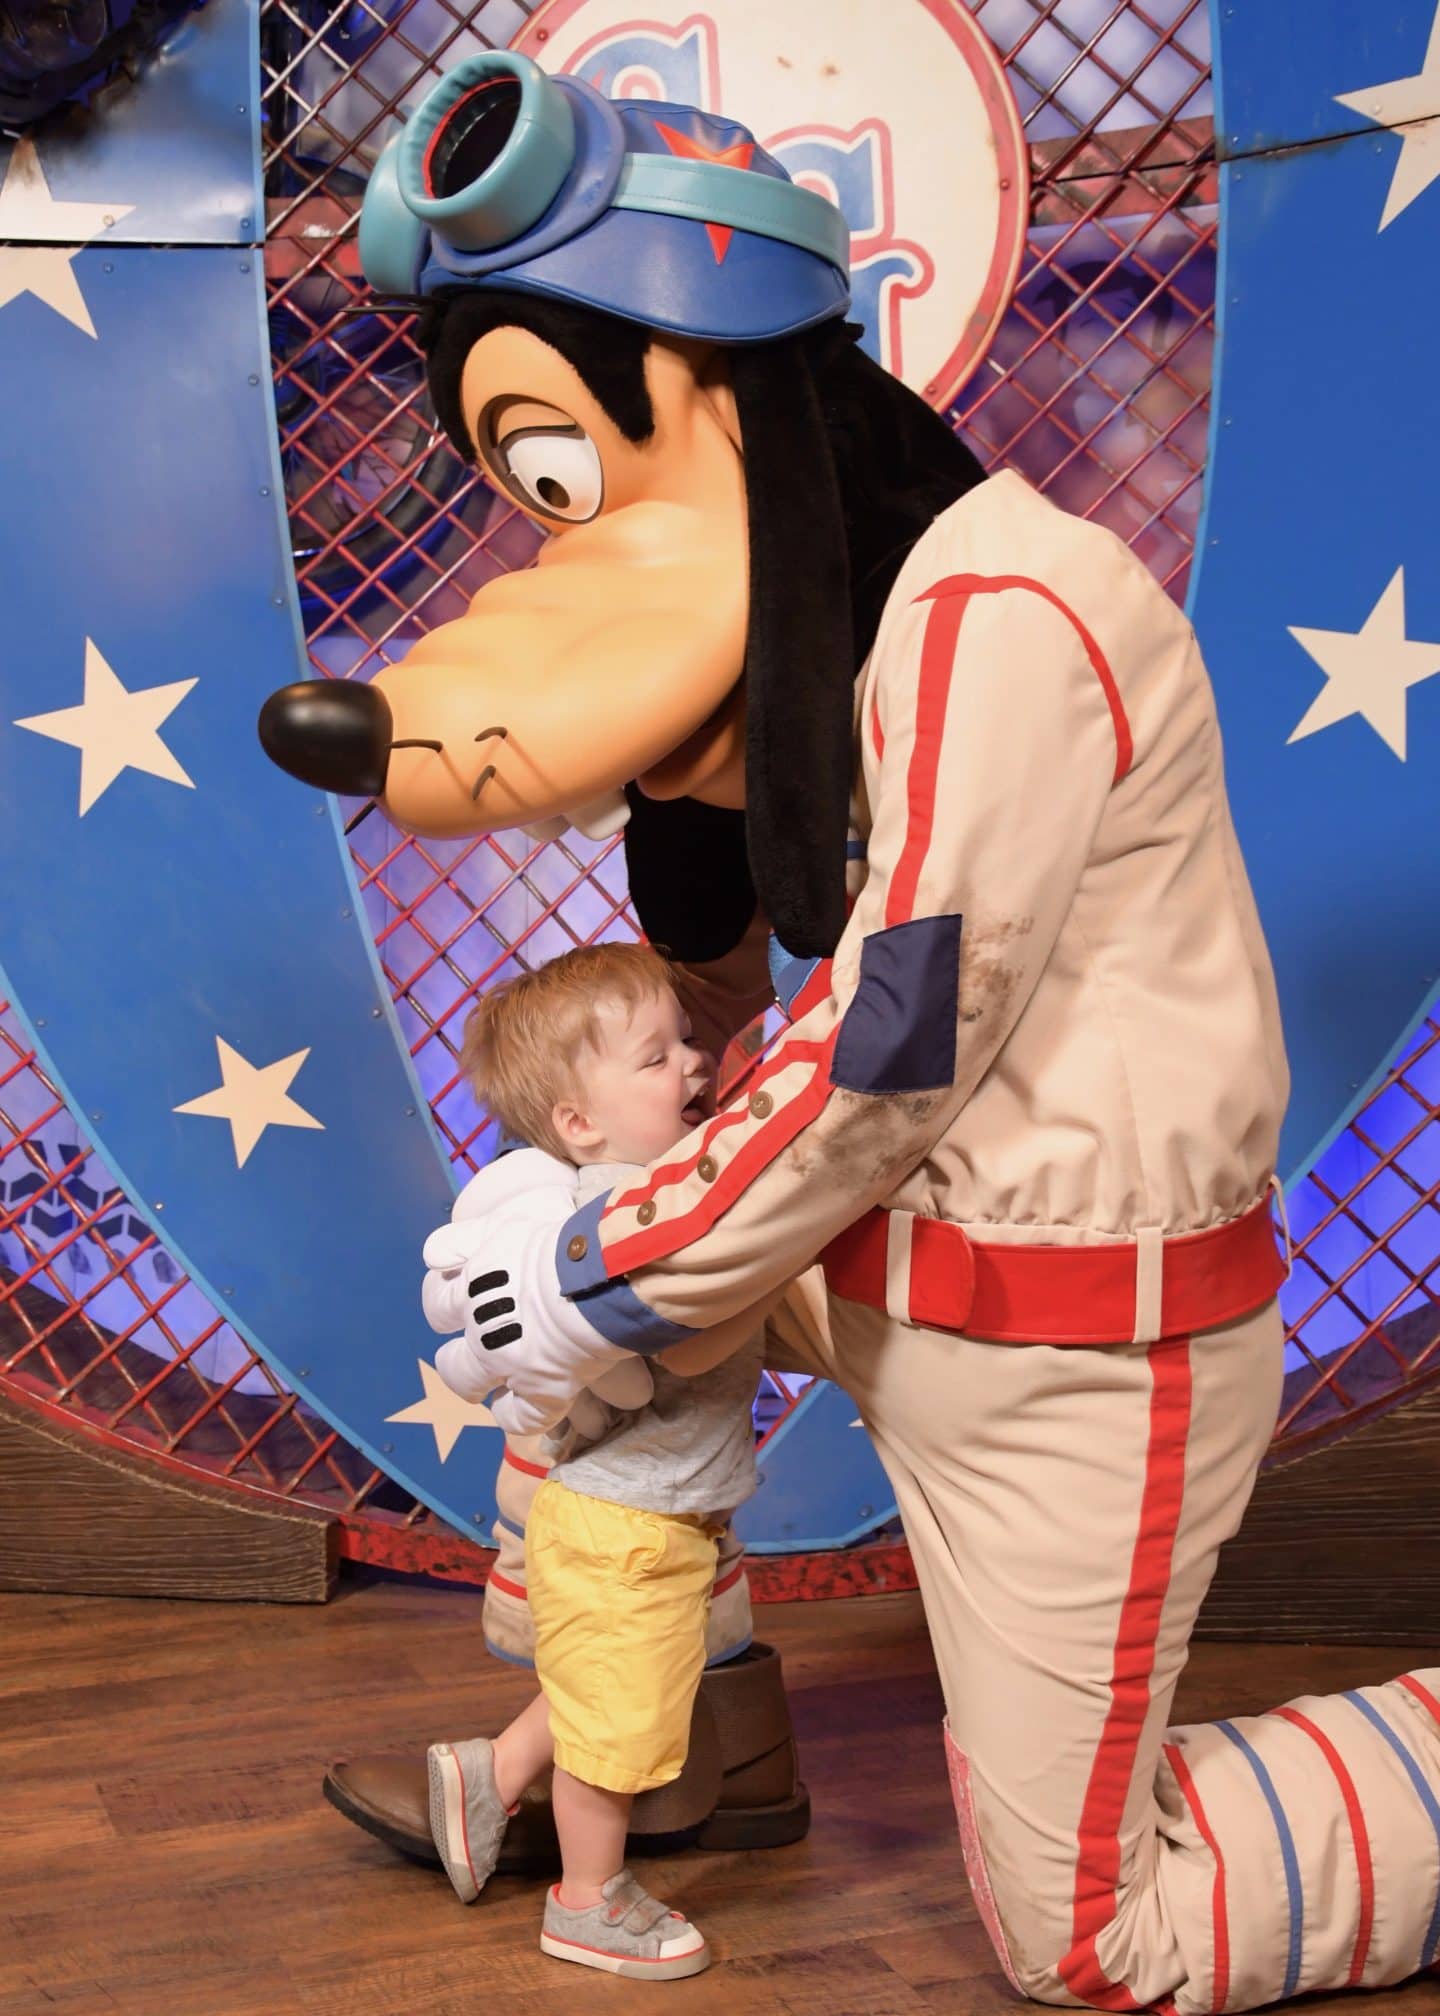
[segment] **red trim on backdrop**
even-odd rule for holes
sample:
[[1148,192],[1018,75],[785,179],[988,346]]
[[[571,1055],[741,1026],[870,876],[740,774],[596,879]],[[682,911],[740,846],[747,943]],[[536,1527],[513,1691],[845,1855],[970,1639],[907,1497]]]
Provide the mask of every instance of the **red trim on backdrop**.
[[1271,1713],[1305,1732],[1320,1749],[1338,1782],[1349,1820],[1356,1862],[1360,1899],[1360,1913],[1350,1971],[1345,1986],[1354,1987],[1360,1983],[1368,1953],[1373,1927],[1375,1896],[1372,1856],[1362,1806],[1353,1780],[1336,1747],[1327,1735],[1307,1717],[1291,1707],[1279,1707]]
[[619,1240],[604,1250],[607,1270],[612,1279],[674,1252],[706,1233],[756,1177],[823,1109],[831,1094],[830,1063],[842,1024],[838,1024],[822,1048],[809,1083],[743,1144],[725,1170],[686,1215]]
[[[722,1111],[709,1122],[694,1153],[683,1160],[659,1165],[645,1182],[611,1200],[602,1214],[601,1223],[616,1210],[632,1208],[652,1198],[663,1188],[683,1181],[693,1174],[699,1161],[720,1134],[750,1117],[748,1099],[759,1086],[792,1063],[817,1061],[823,1054],[823,1046],[812,1039],[799,1038],[781,1043],[746,1081],[746,1097]],[[827,986],[829,966],[826,962]]]
[[1109,2010],[1136,2011],[1140,2005],[1125,1985],[1111,1982],[1098,1960],[1097,1941],[1117,1911],[1121,1866],[1120,1831],[1150,1700],[1150,1686],[1182,1506],[1192,1391],[1189,1338],[1152,1346],[1146,1355],[1153,1382],[1144,1483],[1129,1585],[1121,1610],[1115,1646],[1110,1706],[1093,1762],[1079,1824],[1071,1951],[1059,1963],[1060,1978],[1081,2000]]
[[1212,1898],[1213,1990],[1212,2010],[1217,2013],[1224,2009],[1230,1986],[1230,1959],[1225,1865],[1218,1841],[1209,1822],[1192,1775],[1178,1746],[1166,1744],[1163,1749],[1203,1841],[1212,1854],[1215,1870]]
[[1114,675],[1096,640],[1076,612],[1046,585],[1030,577],[961,574],[943,579],[915,600],[1019,590],[1034,593],[1064,616],[1075,630],[1100,683],[1110,709],[1116,741],[1116,763],[1112,782],[1117,783],[1126,775],[1133,761],[1133,739]]
[[[919,1582],[905,1542],[888,1540],[832,1550],[788,1555],[746,1557],[752,1601],[760,1605],[914,1592]],[[415,1526],[394,1516],[349,1514],[337,1521],[341,1559],[469,1587],[484,1586],[492,1570],[496,1550],[455,1534],[434,1521]]]
[[889,927],[912,919],[920,877],[932,836],[937,785],[954,652],[968,597],[946,595],[932,603],[923,641],[917,695],[914,739],[906,779],[908,808],[904,846],[886,894],[885,926]]

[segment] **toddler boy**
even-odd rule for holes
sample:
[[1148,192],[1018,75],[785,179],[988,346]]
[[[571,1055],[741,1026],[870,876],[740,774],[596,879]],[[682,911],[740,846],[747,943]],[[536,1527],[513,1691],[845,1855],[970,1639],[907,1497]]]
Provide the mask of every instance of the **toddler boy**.
[[[472,1902],[495,1867],[509,1814],[525,1789],[554,1761],[553,1805],[564,1874],[548,1895],[540,1944],[546,1953],[635,1979],[670,1980],[702,1971],[711,1957],[700,1930],[646,1893],[622,1863],[632,1796],[680,1776],[700,1673],[718,1537],[730,1512],[756,1488],[751,1408],[761,1363],[757,1309],[647,1360],[653,1389],[647,1402],[622,1413],[586,1395],[525,1523],[526,1568],[540,1693],[494,1742],[433,1745],[428,1753],[432,1833],[458,1895]],[[567,1183],[578,1204],[633,1177],[702,1122],[712,1103],[714,1062],[694,1044],[662,958],[646,946],[610,944],[580,949],[484,996],[467,1022],[461,1062],[477,1095],[508,1131],[536,1145],[501,1159],[484,1177],[510,1194],[534,1184]],[[436,1354],[441,1377],[466,1398],[480,1398],[495,1385],[495,1369],[458,1336]],[[432,1274],[426,1314],[448,1329],[446,1292]],[[621,1368],[642,1378],[640,1360]]]

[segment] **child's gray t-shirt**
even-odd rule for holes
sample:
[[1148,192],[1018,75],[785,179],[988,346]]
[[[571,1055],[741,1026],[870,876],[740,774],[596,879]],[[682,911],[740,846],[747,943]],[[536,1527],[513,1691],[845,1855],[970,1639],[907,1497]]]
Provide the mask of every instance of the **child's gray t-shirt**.
[[[688,1378],[670,1372],[656,1359],[647,1359],[654,1383],[653,1398],[633,1412],[606,1408],[610,1423],[598,1439],[578,1443],[553,1464],[551,1477],[578,1492],[638,1509],[667,1513],[723,1517],[754,1493],[756,1486],[752,1408],[761,1368],[763,1334],[758,1328],[754,1337],[714,1369]],[[638,1172],[629,1165],[603,1164],[580,1168],[580,1203]]]

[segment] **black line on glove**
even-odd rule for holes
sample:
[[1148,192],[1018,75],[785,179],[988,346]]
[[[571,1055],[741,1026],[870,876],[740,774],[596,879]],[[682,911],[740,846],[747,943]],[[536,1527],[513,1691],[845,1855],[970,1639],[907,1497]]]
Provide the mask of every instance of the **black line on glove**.
[[502,1270],[477,1277],[468,1284],[468,1294],[472,1297],[499,1288],[508,1287],[508,1274]]
[[502,1328],[481,1339],[484,1349],[494,1350],[519,1340],[523,1334],[521,1325],[514,1323],[502,1326]]
[[516,1305],[512,1298],[504,1297],[472,1310],[472,1319],[477,1325],[498,1317],[515,1313]]

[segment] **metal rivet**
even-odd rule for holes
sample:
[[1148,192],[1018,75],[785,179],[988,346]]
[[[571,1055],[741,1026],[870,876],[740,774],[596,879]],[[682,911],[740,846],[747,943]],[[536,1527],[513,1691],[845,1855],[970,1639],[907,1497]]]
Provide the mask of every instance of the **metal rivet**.
[[285,605],[285,596],[276,594],[272,599],[274,607],[283,608]]
[[[253,218],[246,216],[239,219],[239,228],[243,231],[247,232],[253,228]],[[248,267],[241,270],[249,270]]]
[[640,1225],[649,1226],[654,1220],[657,1214],[657,1206],[653,1200],[646,1200],[640,1204],[637,1210],[637,1219]]
[[163,1211],[165,1207],[163,1201],[157,1201],[152,1208],[158,1213]]
[[311,1374],[311,1368],[307,1367],[298,1367],[297,1376],[302,1379],[309,1378]]
[[228,1299],[233,1298],[235,1291],[233,1285],[222,1287],[221,1294]]
[[415,1117],[417,1110],[413,1105],[407,1105],[404,1109],[405,1117]]
[[394,1447],[393,1442],[385,1442],[380,1445],[381,1453],[388,1455],[393,1453]]
[[380,1019],[382,1014],[381,1008],[377,1005],[370,1008],[370,1014],[373,1019]]
[[113,262],[104,262],[102,270],[107,274],[113,273],[114,269]]
[[108,214],[103,216],[102,222],[104,228],[108,229],[113,227],[115,220],[113,216]]
[[761,1090],[751,1095],[749,1102],[749,1109],[752,1115],[762,1119],[768,1116],[773,1109],[773,1098],[768,1092]]
[[249,262],[241,262],[239,270],[243,273],[248,273],[250,270]]
[[248,374],[247,382],[252,386],[258,386],[260,382],[259,375],[254,373]]
[[47,1022],[45,1017],[35,1017],[35,1026],[38,1028],[43,1028],[47,1026]]
[[246,115],[247,107],[243,104],[237,106],[236,110],[238,115],[242,116]]
[[873,1517],[874,1507],[869,1504],[863,1504],[858,1507],[857,1516],[862,1519]]
[[271,494],[268,486],[261,486],[258,494],[263,498],[267,498]]
[[696,1166],[696,1170],[703,1182],[713,1182],[719,1173],[718,1165],[714,1158],[708,1154],[701,1157]]
[[477,1512],[472,1515],[472,1523],[479,1525],[484,1525],[486,1518],[485,1512]]
[[103,1118],[103,1111],[93,1111],[90,1116],[93,1122],[99,1123]]
[[573,1262],[578,1262],[584,1259],[588,1252],[588,1239],[583,1235],[577,1234],[569,1240],[567,1247],[567,1256]]
[[342,920],[350,920],[352,913],[350,906],[343,906],[339,914]]
[[319,817],[323,817],[325,812],[325,807],[322,803],[314,807],[314,816]]

